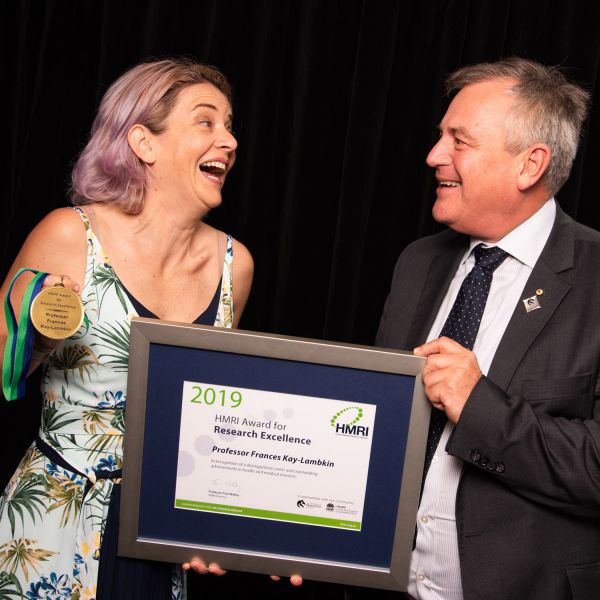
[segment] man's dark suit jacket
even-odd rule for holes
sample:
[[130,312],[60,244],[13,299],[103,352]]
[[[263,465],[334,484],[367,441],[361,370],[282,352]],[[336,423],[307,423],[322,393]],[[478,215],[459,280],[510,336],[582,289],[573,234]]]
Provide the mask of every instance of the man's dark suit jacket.
[[[470,396],[445,450],[465,462],[457,494],[456,512],[461,573],[465,600],[600,600],[600,234],[577,223],[558,209],[553,230],[520,298],[538,297],[541,307],[528,313],[519,300],[486,377],[481,378]],[[425,341],[450,282],[467,247],[469,239],[449,230],[411,243],[398,259],[377,337],[377,345],[409,350]]]

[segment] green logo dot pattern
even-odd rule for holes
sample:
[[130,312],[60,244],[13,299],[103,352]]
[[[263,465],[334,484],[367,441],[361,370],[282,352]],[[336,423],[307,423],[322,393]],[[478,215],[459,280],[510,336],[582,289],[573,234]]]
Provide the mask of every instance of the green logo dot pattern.
[[356,424],[363,416],[363,408],[356,406],[352,406],[343,409],[335,414],[330,421],[332,427],[335,427],[335,424],[339,417],[348,411],[353,410],[357,411],[356,417],[351,421],[345,424],[350,425],[350,426]]

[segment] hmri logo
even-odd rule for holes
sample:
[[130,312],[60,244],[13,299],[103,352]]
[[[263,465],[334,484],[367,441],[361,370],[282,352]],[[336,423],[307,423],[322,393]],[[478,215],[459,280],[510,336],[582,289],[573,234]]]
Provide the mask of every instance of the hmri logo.
[[361,420],[364,415],[362,407],[352,406],[343,409],[338,412],[331,418],[330,423],[335,430],[336,434],[363,437],[368,437],[369,433],[369,427],[356,424]]

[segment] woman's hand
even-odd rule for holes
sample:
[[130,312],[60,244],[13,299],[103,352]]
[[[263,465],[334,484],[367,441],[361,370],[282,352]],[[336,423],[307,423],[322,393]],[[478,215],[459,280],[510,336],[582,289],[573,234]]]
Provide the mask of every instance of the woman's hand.
[[217,576],[221,576],[227,573],[227,571],[220,568],[220,566],[216,563],[211,563],[207,566],[205,562],[201,559],[197,558],[193,558],[191,561],[182,565],[183,570],[187,570],[192,569],[197,573],[203,575],[209,573]]
[[[290,583],[291,585],[296,587],[301,586],[303,582],[303,578],[299,575],[292,575],[290,578]],[[274,581],[278,581],[282,578],[280,576],[272,575],[269,577]]]
[[79,284],[66,275],[48,274],[44,280],[42,286],[43,288],[50,287],[57,285],[60,285],[78,294],[80,293],[80,288]]

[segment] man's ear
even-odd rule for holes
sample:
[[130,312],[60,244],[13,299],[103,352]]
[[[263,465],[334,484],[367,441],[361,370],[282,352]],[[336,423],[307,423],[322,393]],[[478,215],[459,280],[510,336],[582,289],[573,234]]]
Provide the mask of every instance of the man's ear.
[[154,135],[144,126],[139,124],[135,124],[129,129],[127,138],[129,145],[132,150],[140,160],[147,164],[153,164],[156,159],[154,144]]
[[523,154],[523,159],[519,173],[517,182],[519,190],[523,192],[532,187],[539,181],[548,168],[551,158],[551,152],[549,147],[545,144],[540,143],[529,147]]

